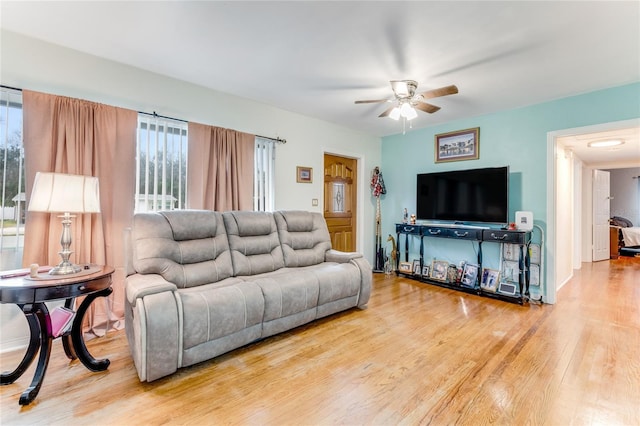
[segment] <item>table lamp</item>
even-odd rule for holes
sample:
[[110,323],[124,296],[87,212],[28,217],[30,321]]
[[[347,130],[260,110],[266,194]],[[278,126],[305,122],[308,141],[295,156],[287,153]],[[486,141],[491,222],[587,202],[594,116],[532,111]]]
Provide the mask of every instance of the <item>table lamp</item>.
[[100,213],[99,187],[98,178],[90,176],[37,172],[35,178],[28,209],[35,212],[62,213],[62,224],[63,228],[60,242],[63,248],[59,253],[62,258],[62,262],[48,272],[52,275],[65,275],[80,272],[82,268],[69,262],[69,258],[72,253],[70,246],[72,241],[70,228],[72,213]]

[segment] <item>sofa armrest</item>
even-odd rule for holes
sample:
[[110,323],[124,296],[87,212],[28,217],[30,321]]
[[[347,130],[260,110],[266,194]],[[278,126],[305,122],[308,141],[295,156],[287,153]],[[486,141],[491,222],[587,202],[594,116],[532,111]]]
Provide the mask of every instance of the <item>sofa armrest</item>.
[[140,380],[149,382],[173,373],[180,366],[181,358],[181,327],[180,310],[176,297],[176,286],[165,280],[162,276],[154,274],[134,274],[126,278],[125,290],[126,294],[125,305],[125,326],[127,337],[134,363]]
[[345,252],[331,249],[326,252],[325,257],[325,261],[330,262],[343,263],[347,263],[354,259],[363,257],[361,253],[355,252]]
[[357,306],[363,310],[366,306],[370,297],[372,286],[372,268],[370,263],[363,256],[358,258],[353,258],[350,262],[354,264],[359,268],[361,275],[361,286]]
[[177,286],[174,284],[165,280],[161,275],[153,274],[134,274],[126,278],[126,284],[125,289],[126,293],[126,297],[131,306],[135,307],[137,299],[141,299],[148,295],[170,291],[169,292],[177,291]]

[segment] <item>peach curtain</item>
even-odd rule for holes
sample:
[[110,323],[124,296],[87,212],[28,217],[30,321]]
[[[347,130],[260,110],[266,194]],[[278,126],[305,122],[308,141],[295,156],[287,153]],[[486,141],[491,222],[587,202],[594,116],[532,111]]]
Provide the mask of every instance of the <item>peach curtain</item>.
[[221,211],[238,210],[253,210],[253,177],[255,136],[253,135],[232,130],[190,122],[188,126],[188,185],[187,202],[189,208]]
[[[122,328],[124,315],[124,264],[123,229],[131,225],[134,207],[135,157],[137,112],[82,100],[23,90],[23,124],[25,157],[26,189],[29,198],[36,172],[55,172],[96,176],[99,180],[101,204],[101,214],[78,214],[72,225],[72,262],[80,264],[85,263],[107,264],[115,268],[113,279],[113,292],[108,299],[96,299],[85,319],[85,330],[96,335],[102,335],[109,328]],[[53,214],[27,212],[23,264],[55,265],[59,263],[60,237],[62,229],[60,219]]]

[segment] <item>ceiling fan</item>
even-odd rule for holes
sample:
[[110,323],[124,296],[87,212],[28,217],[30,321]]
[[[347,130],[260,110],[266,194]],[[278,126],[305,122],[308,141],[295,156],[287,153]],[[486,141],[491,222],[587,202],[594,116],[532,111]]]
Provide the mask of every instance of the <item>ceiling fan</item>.
[[459,93],[458,89],[455,85],[451,85],[419,93],[416,93],[418,83],[413,80],[392,80],[390,83],[394,94],[394,98],[371,100],[361,100],[355,101],[356,104],[375,103],[395,103],[390,107],[380,114],[379,117],[386,117],[388,116],[397,121],[401,116],[407,120],[411,120],[417,116],[416,109],[428,113],[434,113],[441,108],[423,101],[425,100]]

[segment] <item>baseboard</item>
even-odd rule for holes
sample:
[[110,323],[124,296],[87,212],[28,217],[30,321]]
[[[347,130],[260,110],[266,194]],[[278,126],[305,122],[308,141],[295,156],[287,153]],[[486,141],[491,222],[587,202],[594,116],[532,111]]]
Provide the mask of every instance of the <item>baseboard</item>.
[[556,287],[556,292],[560,290],[564,285],[570,281],[573,277],[574,275],[572,270],[572,273],[563,281]]

